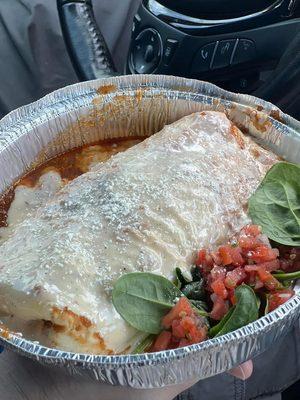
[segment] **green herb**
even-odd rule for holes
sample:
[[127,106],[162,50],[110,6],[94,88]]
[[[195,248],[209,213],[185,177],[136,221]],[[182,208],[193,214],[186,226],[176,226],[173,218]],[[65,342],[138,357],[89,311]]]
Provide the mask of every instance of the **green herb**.
[[125,321],[135,328],[146,333],[157,334],[162,330],[161,323],[162,318],[174,305],[177,299],[182,296],[181,291],[169,280],[161,276],[150,273],[137,272],[124,275],[119,278],[115,284],[112,293],[112,300],[115,308]]
[[293,272],[289,273],[282,273],[284,272],[277,273],[277,271],[273,273],[273,275],[277,280],[282,281],[292,281],[298,279],[300,279],[300,271]]
[[189,300],[189,301],[191,304],[194,311],[200,316],[205,317],[205,321],[208,326],[209,326],[209,322],[207,317],[209,316],[209,313],[207,312],[208,308],[206,303],[204,301],[196,300]]
[[285,288],[290,288],[292,286],[293,282],[293,280],[285,280],[281,281],[282,286]]
[[184,295],[189,299],[196,300],[203,300],[205,297],[204,281],[203,280],[201,281],[192,282],[184,286],[181,290]]
[[251,197],[249,201],[249,213],[253,222],[261,226],[264,233],[272,240],[279,243],[291,246],[300,246],[300,165],[293,164],[285,162],[281,162],[274,165],[269,171],[254,194]]
[[195,313],[202,317],[203,317],[207,318],[209,315],[209,313],[203,310],[199,309],[196,307],[192,305],[192,308]]
[[194,266],[191,268],[191,272],[192,278],[194,282],[203,280],[203,278],[201,274],[200,268],[199,268],[195,266]]
[[175,271],[178,280],[179,280],[181,284],[180,288],[183,294],[190,300],[203,300],[205,297],[204,280],[201,275],[199,268],[195,267],[194,266],[191,270],[192,278],[193,276],[193,281],[187,279],[187,278],[183,273],[180,268],[176,268]]
[[247,285],[243,284],[243,285],[237,287],[235,291],[235,296],[237,300],[236,304],[224,317],[217,325],[210,329],[209,333],[211,337],[218,336],[231,332],[248,324],[258,319],[258,305],[256,296],[254,291]]
[[208,308],[207,304],[203,301],[199,300],[195,300],[191,299],[192,300],[189,300],[192,305],[200,310],[207,311],[208,309]]
[[152,345],[155,339],[155,335],[151,335],[153,334],[146,336],[135,348],[132,352],[132,354],[140,354],[146,352]]
[[176,275],[178,280],[181,284],[181,286],[185,286],[187,284],[191,282],[191,280],[186,277],[179,267],[178,266],[175,270]]

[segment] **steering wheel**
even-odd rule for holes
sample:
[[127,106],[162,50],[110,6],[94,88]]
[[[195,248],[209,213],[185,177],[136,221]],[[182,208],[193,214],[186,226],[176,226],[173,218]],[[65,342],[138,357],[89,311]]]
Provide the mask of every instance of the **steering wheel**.
[[[73,65],[79,79],[85,80],[118,75],[103,36],[96,22],[93,11],[91,0],[57,0],[57,5],[64,39]],[[262,98],[275,104],[284,111],[295,115],[300,113],[299,99],[300,93],[300,31],[290,44],[282,56],[276,68],[267,80],[252,94]]]

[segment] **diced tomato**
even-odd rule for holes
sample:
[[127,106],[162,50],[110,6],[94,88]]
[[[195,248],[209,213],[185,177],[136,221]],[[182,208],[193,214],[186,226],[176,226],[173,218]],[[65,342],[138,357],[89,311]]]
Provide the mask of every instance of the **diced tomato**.
[[236,303],[236,298],[234,294],[234,290],[228,290],[228,297],[232,305],[235,305]]
[[265,270],[261,268],[257,271],[259,277],[261,281],[267,289],[273,291],[273,290],[277,290],[282,288],[282,284],[268,271]]
[[292,255],[292,259],[299,257],[298,259],[300,260],[300,247],[292,247],[284,245],[280,245],[278,246],[280,253],[281,257],[286,257],[284,258],[290,259],[291,254]]
[[199,326],[197,326],[197,318],[195,315],[192,317],[184,317],[180,322],[181,327],[184,329],[184,335],[180,338],[187,338],[189,343],[189,344],[198,343],[206,339],[207,333],[207,329],[203,324]]
[[172,323],[172,332],[173,336],[179,339],[184,338],[185,336],[185,330],[183,326],[181,325],[181,321],[178,319],[174,319]]
[[190,304],[186,298],[182,297],[174,306],[168,314],[162,319],[162,325],[166,328],[172,330],[164,330],[157,338],[152,348],[152,351],[160,351],[166,349],[171,349],[195,343],[199,343],[207,338],[207,328],[203,321],[203,318],[197,315],[192,309]]
[[210,276],[211,274],[211,280],[213,281],[220,280],[224,280],[226,276],[226,268],[216,265],[215,265],[211,271]]
[[227,290],[222,279],[217,279],[217,280],[212,282],[211,285],[211,287],[214,293],[218,296],[225,300],[227,298],[228,294]]
[[256,278],[255,284],[254,286],[254,290],[256,290],[260,289],[264,287],[264,283],[257,277]]
[[171,332],[167,331],[162,331],[158,336],[155,341],[152,347],[151,351],[155,352],[160,351],[162,351],[168,349],[169,343],[170,345],[172,335]]
[[195,327],[192,327],[187,335],[191,345],[192,344],[199,343],[205,340],[206,340],[207,334],[207,328],[203,326],[204,327],[199,327],[193,326]]
[[185,316],[189,316],[193,314],[193,311],[189,302],[186,297],[181,297],[179,300],[166,316],[163,317],[162,322],[162,326],[167,329],[171,327],[173,320],[178,319]]
[[192,317],[188,317],[188,316],[183,318],[180,323],[183,328],[184,328],[185,333],[185,337],[189,340],[189,344],[198,343],[204,340],[207,336],[207,327],[203,325],[198,316],[194,315]]
[[215,252],[211,252],[211,254],[214,264],[218,265],[222,265],[222,259],[218,251],[213,251]]
[[242,267],[238,267],[233,270],[228,272],[227,271],[226,277],[224,282],[227,289],[234,289],[236,286],[240,284],[246,279],[247,275]]
[[293,262],[291,260],[287,259],[281,259],[280,262],[280,269],[284,271],[290,271],[292,266],[293,266]]
[[284,290],[277,291],[270,294],[269,297],[268,301],[269,305],[269,311],[273,311],[274,310],[278,307],[283,304],[291,298],[295,293],[292,289],[282,289]]
[[260,265],[255,264],[251,264],[249,265],[245,265],[244,269],[245,271],[250,273],[251,272],[257,272],[260,267],[258,266]]
[[200,270],[203,275],[208,275],[210,272],[213,266],[213,261],[212,257],[209,252],[206,252],[206,250],[200,250],[198,257],[196,261],[196,265]]
[[280,269],[280,263],[279,259],[275,259],[275,260],[263,262],[264,263],[257,264],[257,266],[265,270],[270,272],[275,271],[279,269]]
[[213,259],[212,257],[207,250],[203,249],[199,251],[198,254],[195,264],[200,267],[206,273],[210,272],[213,266]]
[[270,246],[267,236],[261,234],[261,229],[259,226],[255,225],[248,225],[242,229],[241,233],[238,240],[239,245],[242,249],[244,253],[247,250],[252,250],[259,246],[263,245],[267,247],[271,247]]
[[[295,248],[279,245],[279,249],[271,247],[270,241],[266,235],[262,233],[261,228],[257,225],[247,225],[240,232],[240,234],[233,238],[229,244],[222,245],[214,251],[200,250],[196,263],[201,269],[205,283],[206,290],[212,292],[211,297],[213,305],[210,315],[211,319],[220,320],[227,312],[230,304],[236,304],[236,299],[234,293],[235,288],[244,282],[252,287],[256,291],[263,289],[270,297],[270,302],[271,308],[283,303],[285,299],[290,298],[293,292],[289,290],[285,291],[282,284],[270,273],[281,269],[288,272],[300,270],[300,248]],[[174,323],[174,331],[178,338],[182,334],[182,330]],[[194,331],[195,327],[191,326],[188,334]],[[190,339],[190,336],[186,336],[185,339],[175,339],[180,340]],[[191,317],[193,321],[192,315],[186,315],[186,317]],[[188,323],[189,319],[187,319],[184,324]],[[187,332],[185,328],[185,336]]]
[[269,248],[273,248],[272,247],[269,240],[267,236],[263,234],[261,234],[257,236],[256,239],[259,244],[264,245]]
[[233,265],[238,266],[244,265],[245,263],[245,261],[241,253],[242,253],[242,249],[239,247],[232,247],[231,250],[231,256]]
[[300,248],[294,248],[287,246],[279,246],[280,256],[281,254],[280,265],[280,269],[289,272],[299,271],[300,269]]
[[245,235],[254,237],[258,236],[261,232],[261,227],[257,225],[246,225],[242,230],[243,233],[245,233]]
[[300,269],[300,259],[299,261],[295,261],[293,264],[292,271],[290,272],[299,271]]
[[231,255],[231,246],[227,245],[223,246],[220,246],[218,252],[219,250],[219,255],[221,259],[222,265],[226,266],[227,265],[232,264],[233,261]]
[[171,340],[168,346],[168,349],[173,349],[178,348],[179,343],[181,339],[179,339],[172,335]]
[[188,316],[187,316],[183,318],[182,318],[181,322],[181,326],[183,327],[186,332],[188,332],[195,326],[195,322],[193,318]]
[[215,296],[212,295],[213,304],[213,308],[211,312],[210,313],[210,317],[215,320],[221,320],[223,317],[227,312],[229,308],[228,303],[225,301],[220,297],[215,295]]
[[255,249],[259,244],[255,238],[246,236],[241,236],[238,241],[239,245],[242,249],[243,250],[248,250]]
[[187,346],[191,344],[189,340],[185,338],[182,338],[179,343],[179,346],[177,347],[182,347]]
[[205,249],[201,249],[198,253],[195,263],[198,267],[199,266],[206,262],[206,258],[207,252]]
[[245,267],[245,272],[247,273],[247,277],[245,281],[248,285],[254,285],[256,281],[257,275],[256,271],[246,271],[246,265]]
[[248,255],[247,253],[248,258],[256,262],[256,263],[260,263],[274,260],[278,257],[279,253],[278,249],[273,249],[268,247],[264,245],[260,245],[253,250],[248,252]]
[[280,269],[280,263],[278,259],[274,259],[276,260],[269,261],[262,263],[249,265],[245,265],[245,271],[247,272],[258,271],[259,269],[263,269],[270,272]]

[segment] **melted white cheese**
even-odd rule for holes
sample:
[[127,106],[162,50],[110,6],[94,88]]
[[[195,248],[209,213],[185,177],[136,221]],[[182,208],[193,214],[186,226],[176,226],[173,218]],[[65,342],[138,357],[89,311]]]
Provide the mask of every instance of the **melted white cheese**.
[[189,270],[196,250],[202,247],[213,247],[224,241],[249,221],[245,211],[248,199],[258,185],[268,169],[276,160],[274,155],[261,148],[240,133],[222,113],[208,112],[193,114],[165,127],[162,131],[134,147],[113,157],[109,161],[95,165],[92,170],[75,179],[52,197],[45,206],[37,209],[18,225],[10,236],[0,247],[2,256],[0,262],[0,309],[25,320],[45,319],[57,323],[52,311],[54,306],[60,309],[66,308],[77,315],[86,317],[92,324],[84,344],[73,341],[69,324],[63,335],[53,333],[53,341],[57,346],[67,350],[96,352],[90,333],[98,332],[105,342],[105,348],[101,351],[125,352],[136,339],[137,331],[127,325],[114,309],[111,300],[111,288],[116,279],[124,273],[136,271],[150,271],[170,278],[176,266]]
[[41,206],[54,196],[56,192],[64,186],[64,182],[58,172],[52,171],[42,174],[37,183],[34,187],[30,187],[23,185],[18,185],[14,191],[14,198],[8,211],[7,222],[8,227],[0,227],[0,243],[5,240],[11,235],[15,228],[33,213]]

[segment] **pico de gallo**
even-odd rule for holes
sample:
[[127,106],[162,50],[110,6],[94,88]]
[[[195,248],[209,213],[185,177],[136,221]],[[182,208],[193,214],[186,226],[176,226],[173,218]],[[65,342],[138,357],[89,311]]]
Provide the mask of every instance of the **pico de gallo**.
[[177,268],[178,284],[184,295],[162,319],[161,324],[163,329],[153,342],[150,351],[158,351],[175,348],[201,342],[212,336],[211,332],[217,332],[213,327],[224,326],[223,320],[228,320],[231,312],[237,304],[236,289],[242,285],[251,288],[257,298],[258,317],[272,311],[290,299],[295,293],[290,283],[298,276],[296,271],[300,271],[300,249],[281,245],[273,249],[267,236],[263,235],[259,226],[255,225],[247,225],[227,244],[221,246],[215,250],[201,249],[198,253],[192,272],[193,281],[189,281]]

